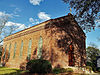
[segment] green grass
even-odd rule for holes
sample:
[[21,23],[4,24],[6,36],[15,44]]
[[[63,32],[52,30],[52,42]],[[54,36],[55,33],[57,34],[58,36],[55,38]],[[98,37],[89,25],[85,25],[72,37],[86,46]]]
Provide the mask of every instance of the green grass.
[[0,75],[19,75],[26,72],[28,71],[23,71],[19,69],[12,68],[0,67]]
[[[28,72],[30,71],[25,70],[27,71],[23,71],[19,69],[12,68],[0,67],[0,75],[20,75],[26,72],[26,73]],[[84,74],[72,73],[66,73],[65,75],[90,75],[88,74]],[[59,75],[63,75],[65,74],[58,74]],[[53,74],[51,74],[51,75],[55,75]],[[99,73],[100,73],[100,72],[99,71]],[[26,75],[27,75],[28,74],[26,74]],[[37,75],[38,75],[38,74],[37,73]],[[49,74],[49,75],[50,75],[50,74]],[[57,74],[56,74],[56,75],[57,75]]]

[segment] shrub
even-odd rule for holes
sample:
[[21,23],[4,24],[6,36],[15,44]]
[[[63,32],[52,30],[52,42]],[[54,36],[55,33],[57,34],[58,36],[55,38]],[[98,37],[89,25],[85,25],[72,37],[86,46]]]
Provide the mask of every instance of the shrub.
[[53,73],[57,74],[60,73],[60,68],[54,68],[53,71]]
[[66,68],[66,72],[73,72],[73,69],[71,68]]
[[66,69],[65,68],[61,68],[60,71],[61,73],[65,73],[66,71]]
[[91,70],[92,70],[92,67],[90,66],[86,66],[86,69]]
[[98,68],[97,71],[100,72],[100,68]]
[[52,67],[50,62],[46,60],[38,59],[34,59],[36,60],[30,60],[27,64],[26,69],[30,71],[32,73],[50,73],[52,71]]
[[86,66],[91,66],[94,65],[90,62],[86,62]]

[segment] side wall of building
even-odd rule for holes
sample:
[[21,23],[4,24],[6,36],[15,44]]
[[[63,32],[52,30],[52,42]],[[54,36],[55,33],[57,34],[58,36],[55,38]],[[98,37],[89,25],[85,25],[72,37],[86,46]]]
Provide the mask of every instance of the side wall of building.
[[[48,27],[46,30],[45,26],[42,26],[42,28],[36,28],[38,29],[42,29],[29,34],[15,38],[13,38],[4,42],[3,48],[2,62],[4,62],[6,63],[5,66],[13,68],[18,68],[20,67],[22,63],[26,63],[27,61],[28,52],[29,42],[30,38],[32,40],[31,51],[31,59],[37,59],[37,54],[38,44],[40,37],[41,36],[43,40],[43,44],[42,53],[43,53],[42,55],[43,59],[49,60],[52,63],[53,67],[61,66],[60,67],[68,66],[68,56],[64,53],[66,52],[60,51],[59,47],[57,47],[57,43],[56,42],[58,41],[56,41],[57,35],[59,36],[59,32],[58,34],[57,33],[55,37],[55,35],[52,35],[52,28],[48,29]],[[20,52],[21,46],[22,40],[23,42],[23,47],[22,56],[20,56]],[[9,47],[10,49],[10,58],[8,58],[9,51]],[[3,56],[5,53],[5,60],[3,61]],[[18,34],[16,35],[13,37],[18,36]],[[16,45],[16,51],[15,48],[15,43]],[[14,49],[15,51],[15,57],[14,54]],[[56,28],[53,29],[56,30]],[[11,49],[10,46],[10,44],[11,45]],[[3,52],[5,51],[6,53]],[[63,57],[65,58],[62,58]]]
[[[37,59],[37,55],[38,43],[41,36],[43,40],[42,55],[43,59],[49,60],[51,63],[53,67],[68,67],[69,65],[69,57],[70,45],[72,45],[73,49],[73,59],[72,59],[74,64],[72,65],[75,66],[81,66],[85,65],[86,54],[85,43],[85,36],[83,32],[76,22],[75,21],[71,16],[67,17],[64,17],[58,20],[54,19],[56,20],[48,21],[50,22],[40,24],[40,26],[31,28],[15,34],[5,38],[4,41],[2,57],[2,63],[5,62],[7,67],[19,68],[22,63],[26,63],[29,51],[27,50],[31,49],[31,59]],[[10,49],[10,57],[8,60],[9,51]],[[23,42],[23,50],[21,47],[22,45],[22,40]],[[32,43],[30,45],[29,42],[31,39]],[[21,50],[22,49],[22,56],[20,56]],[[5,60],[3,60],[4,55],[5,53]],[[14,49],[15,51],[15,57],[14,54]],[[31,47],[28,46],[31,45]],[[15,45],[16,42],[16,47]],[[11,49],[10,47],[11,44]]]
[[[4,41],[3,50],[2,61],[1,59],[2,62],[6,62],[6,66],[8,67],[12,67],[19,68],[20,64],[27,61],[28,52],[29,48],[29,41],[31,40],[32,41],[31,50],[30,49],[31,53],[31,58],[35,50],[37,50],[38,46],[38,42],[41,35],[43,39],[43,43],[46,43],[44,42],[45,40],[45,35],[46,37],[44,29],[44,24],[42,27],[38,27],[35,29],[33,30],[35,31],[31,30],[32,31],[33,31],[31,34],[30,30],[26,33],[26,31],[24,31],[22,32],[26,34],[24,35],[16,38],[13,38],[9,40],[3,39],[7,41]],[[23,45],[22,56],[20,56],[21,44],[23,40]],[[9,49],[10,43],[11,45],[10,53],[10,57],[8,60]],[[22,34],[17,34],[15,35],[10,36],[13,37],[21,35]],[[5,53],[5,60],[3,61],[3,57]],[[35,58],[38,56],[35,56],[37,54],[34,54],[34,57]],[[16,44],[16,50],[15,47],[15,42]],[[15,51],[15,57],[14,54],[14,49]]]
[[54,41],[55,38],[55,42],[51,42],[54,44],[52,47],[57,47],[53,49],[56,50],[54,51],[59,53],[57,53],[58,57],[59,58],[55,58],[58,59],[62,60],[58,62],[61,63],[61,62],[63,63],[59,65],[62,67],[70,66],[69,65],[70,62],[69,61],[70,56],[69,53],[71,49],[70,50],[70,45],[71,45],[73,49],[71,50],[73,50],[72,54],[72,58],[71,56],[73,62],[73,66],[85,66],[86,58],[86,54],[85,39],[86,41],[85,37],[86,38],[84,33],[83,31],[75,20],[71,15],[69,17],[65,17],[60,19],[61,20],[54,20],[48,24],[46,26],[47,30],[45,31],[49,32],[47,31],[51,31],[51,35]]

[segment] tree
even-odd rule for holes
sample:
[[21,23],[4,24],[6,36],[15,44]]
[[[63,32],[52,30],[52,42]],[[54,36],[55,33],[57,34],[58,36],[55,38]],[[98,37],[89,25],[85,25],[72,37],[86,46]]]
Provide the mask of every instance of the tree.
[[96,49],[96,46],[88,46],[87,50],[86,48],[87,56],[87,66],[91,66],[95,72],[96,69],[96,57],[99,56],[100,52],[100,51],[97,47]]
[[5,25],[8,20],[8,15],[3,15],[3,13],[0,17],[0,44],[3,40],[2,39],[3,28],[4,30]]
[[3,41],[3,38],[13,33],[13,31],[17,28],[14,26],[6,26],[7,21],[8,21],[11,16],[11,15],[0,12],[0,43],[4,42]]
[[[98,0],[62,0],[66,3],[69,3],[71,8],[74,8],[76,13],[75,14],[75,18],[79,24],[82,28],[82,29],[87,31],[91,31],[91,28],[93,28],[93,30],[94,30],[96,23],[97,22],[99,21],[100,17],[100,1]],[[97,21],[95,20],[99,20]]]
[[91,62],[93,62],[93,60],[96,60],[96,56],[99,56],[100,52],[100,50],[94,47],[89,46],[87,49],[87,60]]

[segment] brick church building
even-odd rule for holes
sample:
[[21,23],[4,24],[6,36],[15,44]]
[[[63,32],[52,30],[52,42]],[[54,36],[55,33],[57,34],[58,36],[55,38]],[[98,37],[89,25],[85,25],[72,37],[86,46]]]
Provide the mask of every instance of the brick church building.
[[[4,38],[3,48],[2,53],[1,63],[8,67],[16,68],[20,68],[20,67],[22,63],[26,63],[27,61],[32,59],[36,59],[41,56],[42,58],[50,61],[53,67],[61,67],[78,66],[85,66],[86,56],[85,41],[86,37],[85,34],[78,24],[75,20],[72,14],[69,13],[67,16],[65,16],[54,19],[49,20],[39,24],[23,30],[11,35]],[[40,49],[41,51],[41,52],[39,51]]]

